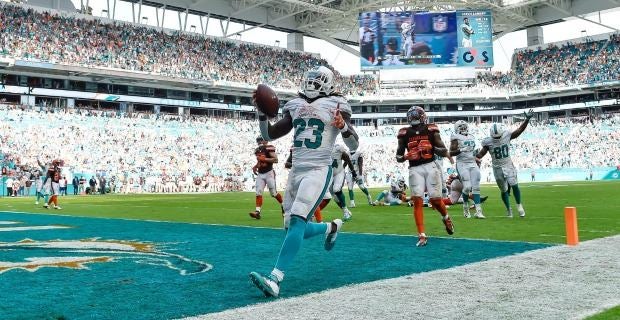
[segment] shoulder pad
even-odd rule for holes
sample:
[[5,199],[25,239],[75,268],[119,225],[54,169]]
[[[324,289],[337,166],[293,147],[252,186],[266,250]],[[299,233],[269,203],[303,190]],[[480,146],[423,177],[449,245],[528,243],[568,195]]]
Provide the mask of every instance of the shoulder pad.
[[271,152],[276,150],[275,146],[271,145],[267,145],[266,148],[267,151]]
[[428,126],[427,127],[429,132],[438,132],[440,131],[437,125],[433,123],[432,124],[428,124]]
[[397,136],[399,138],[406,136],[406,135],[408,128],[406,127],[402,128],[401,128],[398,133]]

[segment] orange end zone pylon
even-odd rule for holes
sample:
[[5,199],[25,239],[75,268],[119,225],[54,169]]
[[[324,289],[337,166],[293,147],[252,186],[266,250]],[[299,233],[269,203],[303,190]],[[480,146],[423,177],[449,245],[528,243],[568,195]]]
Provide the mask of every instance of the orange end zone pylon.
[[566,233],[566,241],[567,245],[574,246],[579,243],[576,207],[565,207],[564,213],[565,217]]

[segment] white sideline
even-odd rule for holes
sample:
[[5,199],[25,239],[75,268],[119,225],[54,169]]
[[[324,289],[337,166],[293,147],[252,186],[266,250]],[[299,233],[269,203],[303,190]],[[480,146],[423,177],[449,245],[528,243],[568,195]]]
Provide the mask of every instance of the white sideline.
[[[620,304],[620,235],[583,242],[576,247],[556,246],[452,268],[339,288],[288,299],[278,299],[270,302],[184,319],[287,319],[456,319],[460,320],[471,319],[580,319]],[[287,291],[285,279],[280,292]],[[248,290],[258,290],[248,285]]]

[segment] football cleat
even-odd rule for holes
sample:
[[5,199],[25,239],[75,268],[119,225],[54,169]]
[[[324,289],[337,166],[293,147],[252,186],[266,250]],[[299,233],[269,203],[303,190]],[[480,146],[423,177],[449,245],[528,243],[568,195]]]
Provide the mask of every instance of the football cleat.
[[59,206],[54,206],[54,209],[59,210],[63,209]]
[[517,207],[517,209],[519,213],[519,217],[523,218],[524,216],[525,218],[525,211],[522,205],[523,204],[518,204]]
[[343,219],[344,221],[348,221],[352,219],[352,213],[346,208],[345,207],[343,214]]
[[484,203],[488,198],[488,196],[485,196],[480,198],[480,203]]
[[49,209],[49,203],[48,205],[47,203],[43,205],[43,208],[48,209]]
[[482,208],[481,209],[480,205],[476,205],[476,213],[474,214],[474,218],[481,219],[485,219],[485,216],[483,215]]
[[463,206],[463,214],[465,218],[469,218],[471,217],[469,209],[469,206],[465,204]]
[[37,201],[36,200],[35,205],[39,205],[39,201]]
[[418,236],[418,242],[416,243],[416,247],[419,247],[426,246],[427,242],[427,238],[425,234],[424,233],[420,233]]
[[454,232],[454,227],[451,219],[449,216],[445,216],[442,220],[445,226],[446,230],[449,235],[452,235]]
[[373,205],[373,202],[371,197],[369,196],[367,196],[367,200],[369,205]]
[[512,218],[513,217],[513,213],[511,208],[509,208],[508,210],[507,208],[506,215],[508,218]]
[[332,224],[332,229],[330,233],[326,235],[324,246],[325,250],[329,251],[334,247],[338,232],[339,232],[342,227],[343,223],[344,222],[340,219],[336,219],[331,222],[336,225],[336,230],[333,230],[333,226]]
[[274,279],[270,276],[263,276],[256,272],[251,272],[249,276],[254,285],[260,290],[261,290],[266,297],[278,297],[279,293],[279,282]]
[[349,207],[354,208],[356,207],[354,200],[351,200],[350,203]]
[[249,215],[253,218],[259,220],[261,217],[260,211],[253,211],[255,212],[250,212]]

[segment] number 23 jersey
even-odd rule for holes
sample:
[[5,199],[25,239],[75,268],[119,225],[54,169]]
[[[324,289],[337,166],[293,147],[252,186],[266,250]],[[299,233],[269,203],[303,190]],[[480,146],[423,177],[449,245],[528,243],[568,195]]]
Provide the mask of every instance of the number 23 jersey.
[[510,155],[510,143],[512,132],[506,129],[498,140],[491,137],[487,137],[482,140],[482,146],[487,147],[492,158],[492,166],[497,168],[509,166],[512,166],[512,163]]
[[421,124],[419,125],[406,127],[399,130],[398,134],[399,146],[404,143],[406,146],[407,151],[413,155],[413,160],[409,160],[409,167],[417,166],[435,161],[434,160],[434,147],[432,144],[431,136],[435,134],[439,134],[439,128],[434,124]]
[[322,167],[332,165],[332,153],[335,141],[339,133],[338,129],[330,124],[334,121],[335,110],[339,107],[341,113],[352,113],[351,108],[346,99],[340,96],[329,96],[319,98],[313,101],[309,102],[301,98],[297,98],[290,101],[283,108],[284,113],[289,112],[292,118],[293,132],[292,162],[294,167]]

